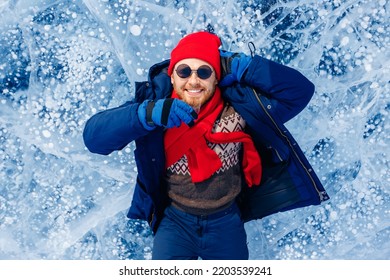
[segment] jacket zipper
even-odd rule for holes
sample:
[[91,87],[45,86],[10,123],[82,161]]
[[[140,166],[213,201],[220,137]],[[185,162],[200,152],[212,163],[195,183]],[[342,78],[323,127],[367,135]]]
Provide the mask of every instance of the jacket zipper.
[[[260,99],[255,89],[253,87],[252,89],[257,100],[263,110],[272,122],[273,124],[277,129],[280,135],[284,137],[286,140],[291,149],[294,153],[295,157],[299,160],[299,162],[306,172],[312,182],[313,185],[320,199],[320,201],[324,201],[324,196],[325,192],[321,192],[318,188],[318,187],[310,173],[310,172],[302,162],[295,150],[288,137],[282,132],[277,124],[273,118],[269,113]],[[280,155],[279,155],[277,150],[275,149],[276,152],[280,159]]]
[[154,210],[149,221],[149,226],[152,227],[152,225],[154,218]]

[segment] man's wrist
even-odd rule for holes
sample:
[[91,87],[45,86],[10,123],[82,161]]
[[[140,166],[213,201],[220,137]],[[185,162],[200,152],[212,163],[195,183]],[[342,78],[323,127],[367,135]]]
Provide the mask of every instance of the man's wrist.
[[[138,113],[138,118],[143,127],[147,130],[153,130],[156,126],[153,121],[149,124],[147,120],[147,108],[151,100],[146,100],[139,105],[137,115]],[[153,109],[152,107],[151,109]]]

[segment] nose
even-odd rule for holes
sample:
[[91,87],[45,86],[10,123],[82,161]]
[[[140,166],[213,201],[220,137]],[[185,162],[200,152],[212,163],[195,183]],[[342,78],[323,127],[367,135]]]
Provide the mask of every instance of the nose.
[[196,72],[197,71],[193,71],[189,77],[188,78],[188,82],[191,84],[198,84],[199,82],[199,78]]

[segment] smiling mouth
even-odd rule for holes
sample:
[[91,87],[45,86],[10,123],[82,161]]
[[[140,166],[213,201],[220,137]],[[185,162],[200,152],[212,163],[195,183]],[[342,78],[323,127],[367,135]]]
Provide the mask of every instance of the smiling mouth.
[[203,93],[203,89],[190,89],[192,90],[187,89],[186,91],[190,97],[191,96],[196,97],[202,94]]

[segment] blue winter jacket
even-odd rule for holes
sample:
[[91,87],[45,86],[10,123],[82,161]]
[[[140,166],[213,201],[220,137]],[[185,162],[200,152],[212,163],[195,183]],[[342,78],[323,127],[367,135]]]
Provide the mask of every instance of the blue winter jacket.
[[[252,60],[242,82],[221,89],[224,100],[230,103],[246,121],[246,132],[252,136],[263,163],[263,174],[261,184],[250,188],[244,185],[241,194],[237,199],[244,221],[248,221],[261,218],[277,212],[321,203],[329,198],[321,183],[297,143],[283,124],[295,116],[305,108],[314,93],[314,85],[296,70],[271,61],[256,55]],[[133,140],[137,146],[134,152],[138,173],[132,201],[128,214],[128,218],[146,220],[155,233],[165,209],[169,202],[163,178],[165,171],[165,159],[163,143],[164,128],[158,127],[151,131],[144,129],[137,116],[137,110],[140,103],[146,99],[158,99],[169,97],[172,91],[170,78],[167,74],[168,60],[151,67],[148,81],[136,83],[135,98],[119,107],[100,112],[93,116],[87,121],[83,135],[85,144],[91,152],[106,155],[116,150],[121,150]]]

